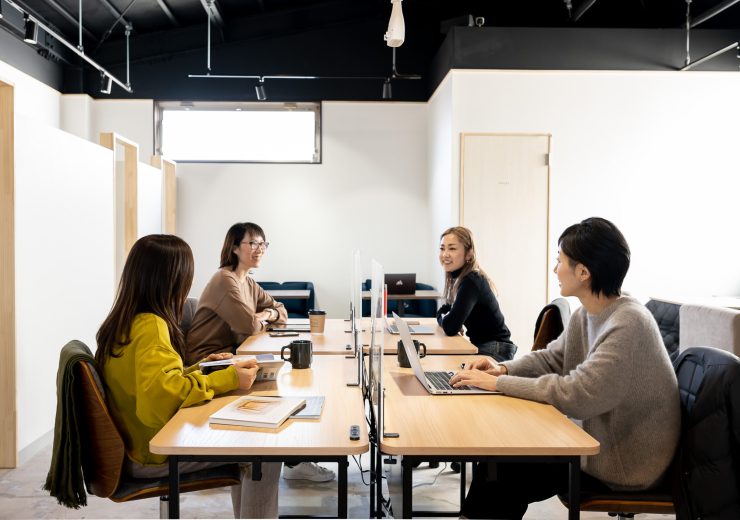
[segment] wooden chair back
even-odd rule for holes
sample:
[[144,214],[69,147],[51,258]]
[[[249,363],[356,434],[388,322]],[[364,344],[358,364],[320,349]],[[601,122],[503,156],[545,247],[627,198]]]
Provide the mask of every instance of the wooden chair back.
[[108,410],[101,381],[94,366],[86,362],[81,362],[76,364],[78,381],[77,387],[78,395],[84,410],[83,417],[79,418],[81,436],[83,473],[89,492],[100,497],[111,497],[118,487],[121,477],[125,452],[125,445],[117,427]]

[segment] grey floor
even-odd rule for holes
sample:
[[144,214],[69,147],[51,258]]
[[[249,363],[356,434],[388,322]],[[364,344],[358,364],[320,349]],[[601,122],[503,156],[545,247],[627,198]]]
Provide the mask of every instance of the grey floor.
[[[159,518],[159,502],[157,498],[125,503],[118,503],[92,496],[88,497],[88,506],[77,510],[71,510],[59,505],[41,488],[48,470],[51,453],[50,440],[18,468],[10,470],[0,470],[0,518]],[[336,515],[336,482],[318,484],[301,481],[287,481],[280,479],[280,515]],[[459,506],[459,476],[444,468],[431,469],[424,464],[414,472],[414,509],[425,510],[456,510]],[[225,489],[186,494],[181,496],[181,517],[186,518],[232,518],[229,493]],[[350,518],[369,518],[369,488],[363,484],[357,465],[352,460],[349,469],[349,490],[348,505]],[[567,519],[567,511],[556,498],[529,506],[526,519]],[[595,513],[583,513],[581,518],[609,520],[607,514]],[[653,520],[673,518],[665,515],[639,515],[640,520]],[[368,469],[368,458],[366,454],[362,459],[363,468]]]

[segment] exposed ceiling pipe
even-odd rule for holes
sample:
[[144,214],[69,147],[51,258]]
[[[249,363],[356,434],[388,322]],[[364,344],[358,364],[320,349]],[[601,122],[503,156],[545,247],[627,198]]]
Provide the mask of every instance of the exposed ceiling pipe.
[[128,27],[130,31],[133,30],[133,25],[129,22],[124,20],[123,18],[130,8],[135,4],[137,0],[131,0],[131,1],[121,14],[118,17],[104,34],[98,43],[93,53],[94,54],[107,39],[112,33],[117,24],[122,21],[124,22],[124,27]]
[[686,0],[686,18],[685,22],[686,40],[686,51],[685,66],[688,66],[690,63],[690,32],[691,26],[690,9],[690,5],[692,0]]
[[26,12],[23,8],[12,0],[3,0],[9,5],[17,10],[43,30],[50,36],[58,41],[97,70],[103,75],[110,77],[112,81],[129,93],[133,92],[132,88],[119,80],[101,65],[96,62],[74,45],[66,40],[54,30],[44,23],[41,19],[34,15]]
[[[78,20],[73,17],[68,11],[55,0],[46,0],[46,2],[64,18],[74,25],[78,25]],[[88,38],[97,42],[99,38],[89,30],[83,26],[82,29],[83,32]],[[21,4],[21,5],[26,11],[30,11],[29,10]]]
[[577,22],[580,18],[586,11],[592,7],[596,0],[584,0],[578,7],[572,21]]
[[681,71],[685,71],[695,67],[720,55],[731,50],[736,50],[740,49],[738,42],[735,42],[704,57],[696,61],[687,65],[680,69]]
[[211,19],[222,29],[224,25],[224,21],[219,9],[214,0],[201,0],[201,4],[209,17]]
[[694,27],[708,20],[730,7],[731,7],[740,1],[740,0],[727,0],[719,4],[714,7],[709,9],[703,13],[695,17],[691,22],[691,27]]
[[157,0],[157,3],[160,8],[174,26],[179,27],[180,24],[173,14],[164,0]]

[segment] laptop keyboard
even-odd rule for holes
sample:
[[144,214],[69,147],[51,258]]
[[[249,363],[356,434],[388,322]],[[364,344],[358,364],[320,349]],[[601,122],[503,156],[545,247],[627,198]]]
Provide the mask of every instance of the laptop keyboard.
[[441,371],[434,371],[430,372],[425,372],[428,381],[432,387],[438,390],[472,390],[472,387],[468,386],[461,386],[456,388],[452,387],[449,383],[450,378],[454,375],[453,372]]

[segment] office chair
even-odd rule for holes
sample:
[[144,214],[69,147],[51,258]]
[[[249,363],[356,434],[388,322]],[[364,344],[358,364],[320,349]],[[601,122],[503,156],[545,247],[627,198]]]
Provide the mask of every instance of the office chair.
[[[737,411],[740,407],[740,358],[728,352],[710,347],[693,347],[682,352],[674,362],[679,387],[682,415],[681,434],[678,448],[667,474],[656,488],[637,492],[583,493],[580,510],[606,512],[621,519],[630,518],[639,513],[676,514],[677,520],[705,518],[740,518],[740,460],[736,457],[739,445],[740,415]],[[560,496],[560,500],[567,506],[566,497]]]
[[[679,313],[680,305],[673,303],[650,299],[646,304],[646,308],[650,311],[658,325],[662,339],[672,361],[676,359],[679,353],[680,322],[679,317]],[[705,342],[701,344],[710,344]]]
[[192,298],[187,298],[183,307],[183,312],[182,317],[180,322],[180,326],[183,334],[187,334],[188,331],[192,324],[193,319],[199,302],[198,298]]
[[279,300],[285,305],[289,318],[308,318],[308,310],[315,308],[315,296],[314,285],[312,282],[300,281],[287,281],[282,283],[280,288],[284,290],[309,290],[309,299],[295,299],[287,298]]
[[[82,405],[82,422],[79,426],[82,451],[82,468],[88,493],[119,502],[155,497],[163,497],[160,503],[160,516],[165,519],[168,514],[167,495],[169,491],[168,477],[143,479],[129,476],[123,470],[125,455],[125,445],[119,430],[108,410],[105,397],[104,387],[94,364],[86,362],[78,362],[74,368],[76,372],[75,390]],[[180,493],[240,484],[238,465],[232,464],[180,475]]]
[[557,338],[565,329],[570,319],[571,312],[568,301],[564,298],[557,298],[542,309],[536,321],[532,351],[543,349],[553,340]]

